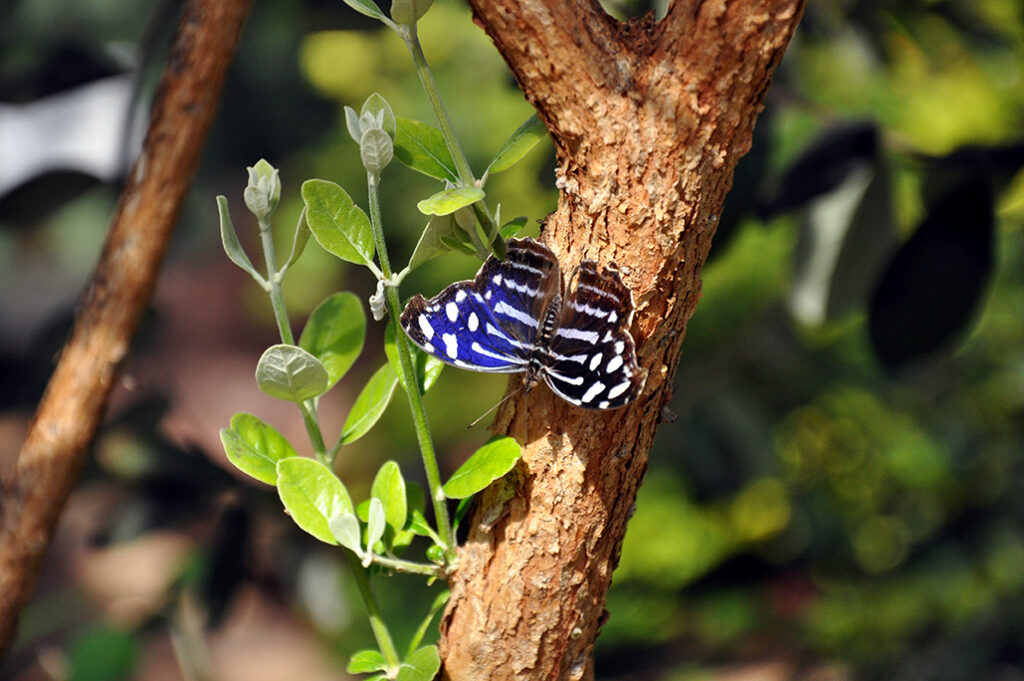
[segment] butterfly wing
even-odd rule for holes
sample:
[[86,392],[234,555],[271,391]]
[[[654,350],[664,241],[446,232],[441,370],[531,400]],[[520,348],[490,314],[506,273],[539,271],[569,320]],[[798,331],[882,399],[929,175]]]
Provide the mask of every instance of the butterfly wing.
[[629,330],[634,310],[632,294],[614,269],[599,272],[594,261],[584,260],[579,267],[576,287],[563,305],[561,320],[550,341],[544,371],[545,381],[554,392],[574,405],[592,409],[610,409],[620,407],[636,399],[642,391],[646,380],[646,371],[637,365],[634,342]]
[[498,373],[518,372],[526,369],[536,336],[537,322],[550,296],[557,294],[559,283],[558,262],[545,246],[529,239],[509,240],[506,261],[490,256],[473,280],[453,283],[429,301],[418,295],[410,301],[401,315],[400,322],[408,337],[427,353],[447,363],[469,370]]

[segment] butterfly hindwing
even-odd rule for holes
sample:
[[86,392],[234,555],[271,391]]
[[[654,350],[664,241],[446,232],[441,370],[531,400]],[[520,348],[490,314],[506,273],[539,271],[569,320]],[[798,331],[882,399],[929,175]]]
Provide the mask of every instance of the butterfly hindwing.
[[624,284],[616,271],[609,269],[599,273],[595,261],[584,260],[579,267],[576,287],[563,305],[560,323],[550,340],[545,375],[549,388],[576,406],[595,409],[610,409],[627,404],[639,395],[645,384],[646,372],[637,365],[634,342],[628,330],[632,320],[634,305],[630,289]]

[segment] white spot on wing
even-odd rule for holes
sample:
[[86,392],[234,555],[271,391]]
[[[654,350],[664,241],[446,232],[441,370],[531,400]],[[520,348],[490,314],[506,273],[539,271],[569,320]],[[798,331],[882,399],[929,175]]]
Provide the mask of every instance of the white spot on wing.
[[607,372],[611,373],[615,371],[621,367],[623,363],[622,357],[619,355],[615,355],[609,362],[607,366]]
[[631,381],[628,380],[615,386],[609,390],[608,395],[608,399],[614,399],[618,397],[626,391],[631,385]]
[[556,330],[555,335],[571,339],[577,339],[593,343],[597,343],[599,336],[598,332],[590,331],[585,331],[577,329],[563,327]]
[[528,326],[537,326],[537,320],[525,313],[509,305],[504,301],[499,301],[494,307],[494,312],[516,320]]
[[603,359],[603,356],[600,352],[592,357],[589,366],[590,371],[594,371]]
[[624,341],[619,341],[615,343],[615,352],[621,355],[624,351]]
[[617,313],[613,310],[609,314],[608,318],[608,322],[611,323],[615,323],[618,319]]
[[467,325],[470,332],[474,332],[478,329],[479,325],[479,320],[477,314],[474,312],[472,312],[469,317],[467,321]]
[[460,290],[456,292],[455,301],[457,303],[461,303],[467,298],[467,294],[464,290]]
[[589,388],[581,398],[582,402],[586,403],[591,401],[605,389],[606,385],[602,382],[598,381]]
[[428,341],[432,339],[434,335],[434,330],[424,314],[420,314],[417,319],[419,327],[424,336]]
[[450,322],[455,322],[458,317],[458,306],[453,302],[448,302],[445,308],[446,314]]
[[458,347],[456,335],[449,333],[442,334],[442,339],[445,345],[446,354],[452,359],[456,358],[458,354]]

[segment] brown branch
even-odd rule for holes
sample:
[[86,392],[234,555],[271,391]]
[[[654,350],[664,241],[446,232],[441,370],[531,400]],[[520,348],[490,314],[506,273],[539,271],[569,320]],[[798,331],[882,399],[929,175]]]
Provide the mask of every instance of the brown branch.
[[508,403],[494,424],[525,445],[516,479],[491,487],[479,500],[452,584],[452,597],[443,622],[442,650],[445,678],[455,681],[592,679],[592,648],[605,614],[605,598],[663,405],[668,401],[685,329],[700,293],[700,274],[736,162],[749,148],[753,127],[774,70],[799,21],[805,0],[717,0],[676,2],[661,23],[648,18],[620,25],[603,18],[588,29],[538,18],[564,17],[563,0],[469,0],[476,20],[494,40],[526,94],[549,125],[559,156],[560,205],[547,221],[544,236],[569,272],[583,256],[619,264],[639,306],[632,330],[649,377],[644,395],[630,407],[610,412],[584,412],[539,389]]
[[31,595],[40,566],[56,524],[100,420],[119,364],[127,353],[137,323],[152,294],[160,264],[199,160],[202,144],[213,117],[250,0],[189,0],[186,5],[155,102],[146,140],[121,197],[101,258],[81,301],[74,331],[60,358],[23,445],[12,478],[4,484],[0,524],[0,657],[14,638],[19,614]]

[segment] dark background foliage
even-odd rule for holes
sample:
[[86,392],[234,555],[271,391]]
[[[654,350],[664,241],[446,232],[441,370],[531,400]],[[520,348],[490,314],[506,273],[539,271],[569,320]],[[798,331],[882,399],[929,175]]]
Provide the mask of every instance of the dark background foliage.
[[[1024,173],[1024,4],[1021,0],[813,1],[777,77],[720,221],[698,311],[690,324],[670,412],[661,428],[609,599],[610,616],[596,649],[600,679],[1024,679]],[[343,678],[344,657],[370,639],[339,556],[289,524],[273,491],[239,479],[226,468],[216,433],[236,410],[254,412],[300,443],[302,427],[291,411],[260,395],[251,377],[259,352],[276,337],[268,303],[220,251],[213,195],[228,195],[244,242],[256,243],[241,217],[245,167],[263,156],[283,170],[284,194],[276,219],[286,234],[300,213],[299,182],[314,175],[339,182],[361,201],[363,173],[340,111],[379,90],[401,115],[431,120],[401,43],[334,0],[257,2],[158,290],[15,647],[0,671],[5,679],[179,679],[215,667],[218,679]],[[0,473],[9,469],[99,248],[122,179],[133,154],[179,5],[173,2],[15,0],[0,7],[0,444]],[[439,0],[422,23],[421,36],[462,139],[478,170],[530,112],[493,49],[460,4]],[[452,471],[485,437],[463,427],[502,394],[504,379],[449,370],[426,401],[445,468]],[[358,498],[386,456],[416,476],[415,441],[402,408],[391,409],[378,429],[349,449],[339,468]],[[528,234],[554,203],[552,151],[548,145],[493,182],[504,216],[529,215]],[[285,285],[296,324],[329,292],[344,288],[368,297],[374,282],[311,247]],[[434,187],[397,165],[384,175],[384,209],[392,252],[406,258],[426,220],[414,208]],[[434,596],[409,577],[376,581],[398,633],[412,601],[420,612]],[[405,290],[431,292],[474,271],[478,263],[453,253],[414,273]],[[325,428],[339,428],[354,394],[341,388],[323,402]],[[365,379],[382,360],[377,325],[356,372]],[[651,10],[645,3],[607,4],[623,18]]]

